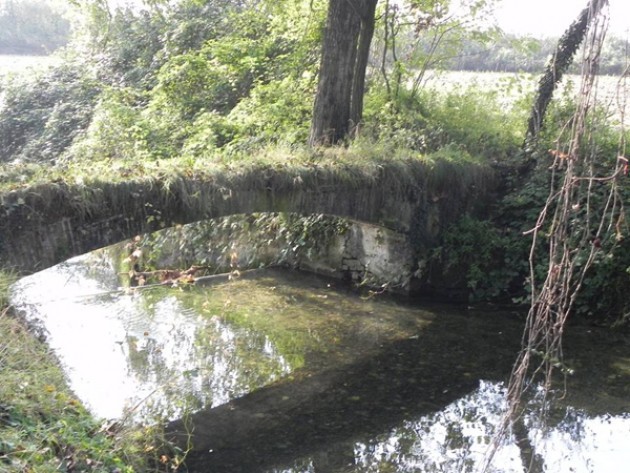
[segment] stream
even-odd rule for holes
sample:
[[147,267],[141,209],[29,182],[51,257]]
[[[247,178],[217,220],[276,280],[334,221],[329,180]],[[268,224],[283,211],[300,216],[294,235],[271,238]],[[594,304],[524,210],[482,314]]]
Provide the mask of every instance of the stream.
[[[112,253],[101,251],[73,259],[21,280],[12,287],[12,303],[40,336],[45,337],[66,371],[70,387],[96,417],[137,422],[163,422],[173,442],[182,443],[193,425],[195,445],[188,458],[189,471],[228,473],[234,472],[301,473],[475,472],[481,469],[505,408],[505,385],[521,341],[522,315],[505,311],[475,310],[427,304],[347,289],[340,282],[286,269],[257,270],[231,278],[212,278],[203,284],[135,289],[121,287],[122,278]],[[627,335],[593,327],[578,326],[569,328],[565,342],[566,383],[558,382],[558,398],[541,418],[541,393],[532,395],[520,426],[497,452],[489,472],[541,471],[548,472],[626,472],[630,463],[630,342]]]

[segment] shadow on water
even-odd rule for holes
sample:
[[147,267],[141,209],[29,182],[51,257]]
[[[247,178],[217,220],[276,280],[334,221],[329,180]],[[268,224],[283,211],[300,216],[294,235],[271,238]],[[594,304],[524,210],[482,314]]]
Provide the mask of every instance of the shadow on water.
[[438,316],[418,335],[388,343],[373,355],[358,361],[319,372],[299,371],[292,376],[218,407],[200,411],[186,419],[170,423],[167,427],[167,438],[185,449],[188,438],[188,432],[192,432],[192,448],[187,457],[189,472],[255,472],[324,450],[333,451],[336,446],[367,439],[394,427],[405,420],[436,412],[477,388],[481,379],[504,380],[509,374],[520,339],[520,324],[507,323],[497,315],[474,316],[458,315]]
[[566,384],[564,388],[563,397],[560,401],[562,405],[586,411],[592,416],[599,415],[622,415],[630,413],[630,333],[601,327],[569,326],[563,342],[564,365],[572,373],[560,381]]
[[[117,272],[106,257],[102,266],[84,257],[24,279],[13,290],[13,303],[26,319],[41,325],[50,344],[65,366],[78,396],[100,416],[116,418],[128,412],[148,415],[140,420],[171,419],[183,412],[200,411],[166,425],[166,436],[184,451],[192,444],[186,460],[189,471],[203,473],[342,473],[442,471],[475,472],[498,424],[505,402],[502,384],[508,379],[522,336],[521,318],[505,312],[466,311],[444,306],[415,305],[384,297],[366,300],[356,294],[337,289],[334,282],[290,271],[270,270],[243,274],[241,280],[227,282],[220,277],[211,278],[213,286],[177,290],[161,288],[124,293],[117,289]],[[533,457],[541,458],[533,472],[625,472],[630,457],[626,444],[630,430],[630,340],[626,334],[590,327],[570,327],[565,337],[565,362],[574,374],[567,379],[568,395],[556,404],[544,425],[533,401],[520,429],[500,452],[501,460],[493,471],[521,473]]]

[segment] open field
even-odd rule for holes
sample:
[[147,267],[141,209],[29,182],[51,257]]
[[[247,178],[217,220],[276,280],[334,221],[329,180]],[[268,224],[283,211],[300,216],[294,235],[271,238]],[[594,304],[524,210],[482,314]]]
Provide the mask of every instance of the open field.
[[[479,86],[480,89],[495,92],[499,100],[506,106],[510,106],[529,95],[533,94],[536,89],[540,75],[521,73],[482,72],[456,71],[444,71],[442,72],[431,72],[427,75],[426,82],[427,87],[442,91],[454,91],[458,89],[463,91],[472,86]],[[598,77],[596,101],[608,110],[610,119],[617,125],[630,126],[630,121],[628,117],[630,96],[630,82],[615,76],[602,76]],[[578,94],[580,89],[581,77],[577,75],[568,75],[564,79],[559,90],[554,96],[556,98],[561,97],[563,93]]]
[[8,73],[21,72],[31,68],[40,68],[49,66],[59,61],[58,57],[50,56],[34,56],[12,55],[4,55],[0,54],[0,77]]

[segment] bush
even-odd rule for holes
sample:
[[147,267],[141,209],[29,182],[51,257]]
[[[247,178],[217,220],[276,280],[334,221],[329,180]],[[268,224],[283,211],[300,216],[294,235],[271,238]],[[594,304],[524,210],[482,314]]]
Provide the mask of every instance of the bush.
[[473,155],[481,155],[496,161],[503,160],[517,151],[523,137],[520,111],[508,110],[500,105],[496,93],[483,91],[474,86],[464,89],[445,92],[425,89],[414,95],[407,92],[401,93],[397,103],[389,101],[385,90],[377,87],[371,90],[367,96],[365,105],[364,132],[379,140],[392,141],[401,147],[427,152],[435,151],[443,147],[456,146]]
[[76,141],[67,154],[66,159],[80,159],[85,160],[116,159],[138,160],[149,157],[149,132],[148,125],[142,115],[142,96],[133,90],[108,88],[100,96],[94,110],[91,122],[81,139]]
[[54,162],[87,127],[91,119],[93,107],[100,90],[100,85],[91,75],[89,70],[72,63],[66,63],[31,77],[16,76],[3,86],[3,102],[0,111],[0,148],[4,150],[0,160],[7,162],[15,160],[46,162]]
[[472,301],[494,301],[499,300],[511,302],[513,297],[522,296],[524,272],[527,268],[525,255],[515,253],[510,237],[502,233],[492,222],[479,220],[470,216],[465,216],[446,230],[441,245],[433,251],[432,261],[439,263],[447,277],[458,279],[450,282],[455,286],[464,285],[469,289],[469,296]]
[[236,146],[253,139],[259,140],[265,143],[274,143],[297,144],[306,143],[310,127],[315,89],[315,82],[309,78],[298,80],[291,78],[286,78],[281,80],[258,84],[251,92],[249,96],[240,102],[230,113],[227,118],[238,130],[230,146]]

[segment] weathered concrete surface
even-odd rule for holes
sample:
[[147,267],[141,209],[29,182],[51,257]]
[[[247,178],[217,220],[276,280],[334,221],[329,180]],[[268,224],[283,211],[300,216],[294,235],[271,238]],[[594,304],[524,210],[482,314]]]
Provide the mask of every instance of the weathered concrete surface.
[[[154,233],[131,247],[120,248],[128,254],[139,248],[143,255],[151,255],[152,265],[161,268],[184,268],[193,265],[208,266],[215,272],[229,273],[235,269],[242,270],[259,268],[263,266],[286,266],[329,277],[372,287],[385,288],[390,292],[407,294],[418,266],[417,255],[412,246],[407,235],[378,225],[333,217],[317,215],[315,224],[311,219],[307,230],[299,223],[303,221],[296,215],[263,214],[241,215],[199,222]],[[138,259],[138,263],[141,268],[144,262]]]
[[[229,215],[272,211],[305,214],[328,214],[381,225],[406,234],[417,252],[433,246],[441,230],[464,212],[482,208],[488,197],[492,175],[491,171],[474,167],[463,173],[462,166],[454,165],[451,174],[442,166],[441,177],[434,175],[426,162],[409,160],[375,165],[311,165],[297,170],[288,167],[261,165],[237,171],[227,170],[202,177],[158,177],[118,183],[93,183],[88,186],[57,183],[0,194],[0,266],[29,271],[40,270],[74,256],[161,228]],[[469,178],[474,172],[478,179]]]
[[375,287],[386,287],[391,291],[396,292],[407,293],[410,286],[410,281],[417,266],[416,255],[409,240],[406,235],[377,225],[357,222],[351,222],[347,231],[328,242],[322,251],[316,253],[311,257],[301,257],[296,266],[300,269]]

